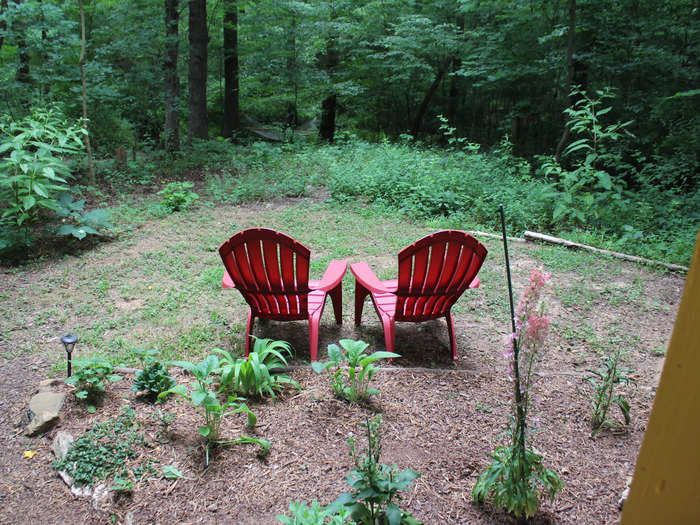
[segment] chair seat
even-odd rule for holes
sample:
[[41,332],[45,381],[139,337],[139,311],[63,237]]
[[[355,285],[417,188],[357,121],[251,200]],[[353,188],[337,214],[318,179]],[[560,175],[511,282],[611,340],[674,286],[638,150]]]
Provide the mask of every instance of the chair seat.
[[237,288],[250,307],[246,328],[245,351],[247,356],[250,351],[253,322],[257,318],[281,321],[309,320],[309,340],[311,361],[317,360],[318,337],[319,325],[326,299],[330,294],[337,324],[342,324],[342,280],[347,268],[347,261],[335,260],[330,262],[321,280],[308,280],[310,250],[285,234],[264,228],[252,228],[238,233],[222,244],[218,251],[226,269],[222,278],[222,287],[227,288]]
[[467,232],[453,230],[447,230],[427,236],[399,252],[399,279],[379,280],[369,266],[363,262],[351,264],[351,270],[356,279],[355,292],[355,324],[360,325],[365,296],[369,295],[383,324],[387,351],[394,352],[394,324],[398,321],[419,322],[445,317],[454,359],[458,358],[451,308],[466,289],[479,287],[480,283],[477,274],[487,253],[486,248]]

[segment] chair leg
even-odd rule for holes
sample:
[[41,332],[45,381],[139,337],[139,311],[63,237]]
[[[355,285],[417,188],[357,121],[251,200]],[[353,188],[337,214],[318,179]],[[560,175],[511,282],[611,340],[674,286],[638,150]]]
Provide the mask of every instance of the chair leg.
[[338,286],[330,291],[329,294],[331,297],[335,318],[336,322],[338,325],[342,324],[342,281]]
[[388,318],[383,318],[382,320],[384,331],[386,350],[390,352],[394,352],[395,334],[395,324],[394,319]]
[[365,299],[369,293],[367,289],[358,282],[356,280],[355,287],[355,325],[360,327],[362,314]]
[[318,342],[319,334],[320,316],[314,316],[309,316],[309,336],[310,354],[310,358],[311,362],[318,361]]
[[251,309],[248,316],[246,328],[245,341],[245,355],[246,357],[250,354],[251,341],[252,337],[251,337],[254,324],[255,317]]
[[455,336],[453,319],[452,315],[450,311],[446,315],[446,319],[451,348],[453,356],[453,360],[457,360],[457,351],[456,340]]

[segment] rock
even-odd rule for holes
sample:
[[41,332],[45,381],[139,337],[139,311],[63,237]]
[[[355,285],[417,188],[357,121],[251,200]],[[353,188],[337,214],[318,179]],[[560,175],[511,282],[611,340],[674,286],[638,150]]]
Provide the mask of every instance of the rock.
[[91,496],[93,492],[91,487],[87,486],[80,487],[76,486],[71,486],[71,492],[74,496],[79,497],[89,497]]
[[96,486],[93,492],[92,499],[93,509],[100,511],[109,511],[114,501],[115,495],[114,491],[110,490],[107,484],[103,483]]
[[52,449],[54,454],[58,460],[64,459],[71,447],[74,441],[73,436],[67,432],[59,431],[56,435],[52,443]]
[[58,474],[61,479],[71,488],[71,492],[73,492],[74,487],[73,486],[73,481],[74,481],[72,477],[64,471],[59,471]]
[[133,511],[128,511],[126,514],[124,521],[124,525],[134,525],[134,518]]
[[56,391],[57,388],[64,384],[64,382],[62,379],[54,378],[52,379],[48,379],[44,380],[39,383],[38,391],[39,393],[44,392],[51,392]]
[[25,435],[32,436],[45,432],[58,420],[60,410],[63,405],[66,395],[65,393],[55,392],[41,392],[32,397],[29,403],[29,409],[34,416],[25,430]]

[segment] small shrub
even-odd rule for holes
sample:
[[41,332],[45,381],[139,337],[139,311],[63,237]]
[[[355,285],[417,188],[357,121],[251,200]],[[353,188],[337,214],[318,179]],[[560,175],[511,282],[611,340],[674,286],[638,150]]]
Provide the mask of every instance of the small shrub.
[[161,393],[169,389],[175,385],[175,381],[169,374],[164,364],[153,358],[157,354],[157,350],[137,350],[135,353],[141,357],[144,368],[136,374],[132,391],[140,392],[144,392],[147,397],[153,400]]
[[256,397],[260,398],[268,396],[274,398],[286,383],[299,388],[298,383],[285,374],[274,373],[273,369],[288,366],[283,353],[291,353],[290,344],[284,341],[276,341],[269,339],[260,339],[256,338],[253,351],[245,358],[234,358],[230,353],[220,349],[215,349],[214,352],[220,355],[220,370],[221,376],[220,391],[230,391],[244,397]]
[[612,403],[618,406],[625,420],[625,426],[630,424],[630,404],[623,395],[615,395],[614,390],[616,385],[627,383],[634,383],[634,380],[626,375],[627,371],[621,368],[619,362],[622,355],[619,350],[603,360],[600,370],[586,370],[590,375],[584,379],[589,381],[595,389],[592,399],[593,412],[591,417],[592,433],[593,437],[605,427],[617,428],[617,423],[607,417]]
[[84,211],[85,200],[73,201],[69,192],[64,192],[59,197],[58,201],[60,206],[56,211],[57,216],[62,218],[64,223],[55,231],[59,235],[71,235],[78,239],[82,239],[89,235],[101,235],[100,230],[112,231],[113,227],[110,221],[110,216],[109,212],[103,209],[95,209],[88,211]]
[[193,375],[196,380],[190,383],[191,391],[184,385],[176,385],[158,395],[158,399],[162,400],[172,393],[181,397],[203,412],[205,423],[199,427],[199,432],[206,440],[206,462],[208,466],[210,446],[220,444],[247,444],[252,443],[260,445],[262,449],[261,456],[266,455],[269,450],[269,441],[245,436],[229,441],[219,440],[222,418],[229,413],[243,413],[247,415],[248,425],[252,427],[256,424],[257,418],[244,402],[242,398],[230,396],[222,402],[210,388],[213,382],[215,370],[219,369],[219,361],[216,355],[210,355],[199,363],[195,364],[188,361],[174,361],[167,364],[182,367]]
[[189,208],[193,202],[200,197],[199,195],[189,190],[195,186],[190,182],[171,182],[156,194],[164,196],[160,204],[167,211],[171,213]]
[[[53,461],[54,468],[58,471],[64,471],[71,476],[77,486],[93,485],[96,481],[103,480],[118,471],[124,471],[126,462],[138,456],[135,446],[143,443],[143,437],[139,433],[134,411],[126,405],[118,417],[109,419],[102,423],[97,423],[74,443],[63,460]],[[116,477],[114,482],[126,489],[129,483],[122,477],[121,484]]]
[[88,360],[73,360],[73,365],[75,369],[72,376],[66,379],[66,383],[75,386],[75,396],[79,399],[87,403],[88,411],[95,412],[95,402],[99,400],[105,392],[106,388],[105,382],[115,382],[121,380],[121,376],[114,374],[114,370],[112,364],[104,358],[99,356],[96,356]]
[[363,341],[356,341],[348,339],[340,340],[341,348],[334,344],[328,345],[329,362],[312,362],[312,369],[319,374],[332,367],[336,368],[331,376],[331,385],[337,397],[344,399],[351,403],[367,401],[371,396],[380,394],[379,390],[369,387],[369,383],[377,370],[374,364],[377,360],[401,357],[398,354],[386,351],[378,351],[369,355],[363,352],[370,346]]
[[279,515],[275,518],[285,525],[354,525],[355,521],[348,521],[350,517],[350,513],[346,508],[341,508],[336,512],[332,512],[326,507],[321,506],[317,500],[313,500],[310,506],[303,502],[293,501],[289,503],[289,511],[292,517]]
[[30,115],[16,122],[8,114],[0,120],[0,198],[0,252],[14,250],[33,245],[31,226],[40,222],[48,213],[57,211],[62,207],[57,199],[59,194],[69,189],[68,182],[73,176],[64,158],[78,153],[83,148],[82,137],[84,130],[75,123],[68,122],[57,107],[35,109]]
[[421,525],[410,513],[400,509],[397,503],[401,498],[397,492],[407,490],[413,481],[421,475],[409,468],[399,472],[396,465],[389,466],[379,462],[381,454],[381,416],[379,415],[363,424],[367,432],[367,449],[365,455],[360,456],[356,448],[356,441],[352,436],[348,442],[355,467],[346,478],[353,492],[341,494],[327,509],[336,512],[344,507],[349,509],[352,519],[363,525]]

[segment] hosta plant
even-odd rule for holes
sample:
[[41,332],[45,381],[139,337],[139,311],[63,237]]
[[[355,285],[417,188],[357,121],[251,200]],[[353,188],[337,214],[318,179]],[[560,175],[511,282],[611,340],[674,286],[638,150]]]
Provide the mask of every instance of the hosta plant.
[[328,345],[328,355],[330,360],[326,362],[313,362],[312,367],[315,372],[320,374],[329,369],[334,368],[331,378],[331,385],[337,397],[342,398],[351,403],[367,401],[373,395],[379,395],[379,390],[368,386],[377,369],[374,363],[379,360],[400,357],[397,353],[385,351],[377,351],[371,354],[364,353],[369,346],[367,342],[344,339],[340,342],[340,347],[335,344]]
[[172,394],[179,396],[201,410],[204,417],[204,424],[199,427],[199,432],[205,439],[206,464],[208,465],[210,448],[214,445],[221,444],[244,444],[255,443],[262,447],[261,456],[266,455],[269,449],[269,444],[266,440],[244,436],[231,440],[220,440],[221,422],[228,413],[242,413],[247,415],[248,426],[255,426],[257,419],[255,415],[244,402],[242,398],[231,396],[221,400],[211,388],[215,376],[214,372],[219,368],[219,361],[216,355],[210,355],[199,363],[195,364],[188,361],[174,361],[167,364],[181,367],[191,373],[195,380],[190,383],[190,389],[185,385],[179,384],[159,394],[157,399],[161,400]]
[[275,397],[285,384],[289,384],[299,388],[298,383],[286,375],[274,371],[287,365],[287,361],[283,354],[288,354],[292,351],[288,342],[269,339],[260,339],[256,338],[253,351],[245,358],[234,358],[229,352],[219,349],[214,350],[220,357],[220,367],[219,371],[221,375],[220,391],[231,392],[246,397]]
[[72,375],[66,379],[66,383],[75,386],[75,397],[86,402],[88,411],[92,412],[96,411],[95,404],[102,396],[105,392],[107,382],[115,382],[121,380],[121,376],[114,374],[114,369],[112,364],[103,357],[96,356],[90,359],[76,359],[72,361],[74,370]]

